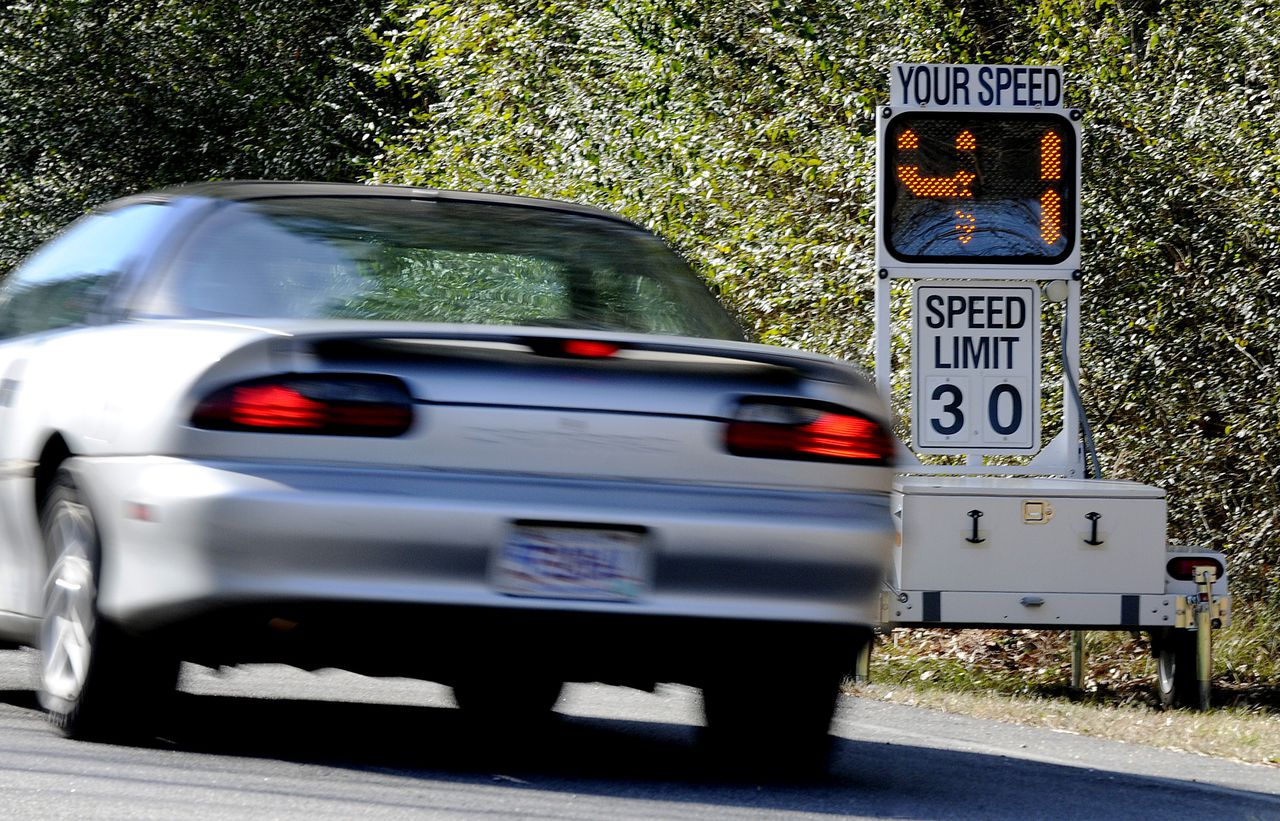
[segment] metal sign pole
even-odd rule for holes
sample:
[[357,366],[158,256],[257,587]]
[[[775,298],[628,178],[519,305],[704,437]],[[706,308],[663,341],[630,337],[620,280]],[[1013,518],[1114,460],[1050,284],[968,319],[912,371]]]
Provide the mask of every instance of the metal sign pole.
[[881,272],[877,277],[875,294],[874,319],[875,341],[875,383],[878,394],[887,407],[892,408],[892,383],[891,282],[886,272]]

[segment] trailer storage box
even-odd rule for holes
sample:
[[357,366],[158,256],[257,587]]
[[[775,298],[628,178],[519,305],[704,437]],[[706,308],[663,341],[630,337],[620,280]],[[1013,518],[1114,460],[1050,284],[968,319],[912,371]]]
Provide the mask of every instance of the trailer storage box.
[[1044,593],[1159,595],[1165,594],[1166,506],[1164,489],[1131,482],[1069,479],[905,476],[895,482],[893,502],[900,538],[896,549],[893,588],[904,591],[940,591],[1028,595]]

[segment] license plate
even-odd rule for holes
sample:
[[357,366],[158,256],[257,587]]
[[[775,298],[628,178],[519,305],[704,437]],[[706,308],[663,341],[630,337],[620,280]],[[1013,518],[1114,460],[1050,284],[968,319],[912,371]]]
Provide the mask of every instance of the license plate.
[[492,569],[492,579],[496,589],[509,595],[611,601],[629,601],[638,598],[647,586],[648,562],[644,533],[634,530],[529,524],[516,524],[510,531],[506,541],[496,554]]

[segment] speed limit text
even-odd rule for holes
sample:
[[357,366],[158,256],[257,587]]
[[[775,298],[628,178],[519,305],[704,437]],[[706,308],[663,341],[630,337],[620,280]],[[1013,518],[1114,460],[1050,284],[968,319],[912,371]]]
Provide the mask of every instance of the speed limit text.
[[1015,355],[1021,335],[973,334],[974,330],[1018,330],[1025,327],[1028,315],[1026,302],[1022,296],[1002,294],[986,295],[929,294],[924,301],[924,322],[927,328],[936,331],[963,330],[964,334],[941,334],[933,336],[932,367],[943,370],[956,369],[1016,369]]

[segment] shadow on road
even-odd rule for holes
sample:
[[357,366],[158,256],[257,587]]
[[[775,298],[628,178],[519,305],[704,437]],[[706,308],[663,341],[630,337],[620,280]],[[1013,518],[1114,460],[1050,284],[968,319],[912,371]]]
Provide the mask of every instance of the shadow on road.
[[220,754],[262,756],[356,768],[389,769],[438,777],[442,773],[501,772],[520,781],[520,773],[543,778],[624,778],[634,780],[665,781],[730,777],[704,753],[698,739],[701,728],[680,724],[555,715],[535,723],[497,725],[478,721],[455,708],[298,700],[277,700],[179,693],[178,705],[161,741],[186,750]]
[[[795,812],[817,815],[975,819],[1158,817],[1176,816],[1252,819],[1280,816],[1280,796],[1199,785],[1190,780],[1137,776],[983,752],[930,747],[920,743],[881,743],[835,738],[832,764],[828,775],[806,780],[769,778],[726,771],[704,755],[695,726],[677,723],[563,716],[533,727],[483,727],[453,708],[182,693],[161,737],[150,746],[184,753],[302,762],[367,773],[384,781],[377,789],[391,800],[415,784],[452,783],[477,791],[497,791],[483,803],[501,802],[506,790],[518,791],[522,805],[551,817],[561,816],[565,801],[573,799],[578,812],[621,813],[621,817],[655,816],[697,819]],[[30,690],[0,690],[0,701],[24,709],[37,709]],[[86,745],[86,754],[96,748],[150,761],[149,750]],[[185,768],[218,767],[216,758],[184,757]]]
[[24,690],[0,690],[0,703],[7,704],[24,709],[35,710],[41,710],[35,691],[22,689]]
[[210,754],[281,758],[432,780],[485,781],[514,788],[606,796],[660,795],[666,800],[761,810],[827,814],[978,819],[1018,818],[1155,817],[1167,812],[1230,818],[1280,817],[1280,796],[1232,791],[1224,801],[1223,791],[1171,779],[1140,777],[1003,756],[895,743],[877,743],[835,738],[829,773],[804,778],[772,777],[726,770],[718,760],[708,757],[699,743],[699,728],[686,724],[563,716],[533,727],[482,727],[454,708],[258,699],[183,693],[167,744]]

